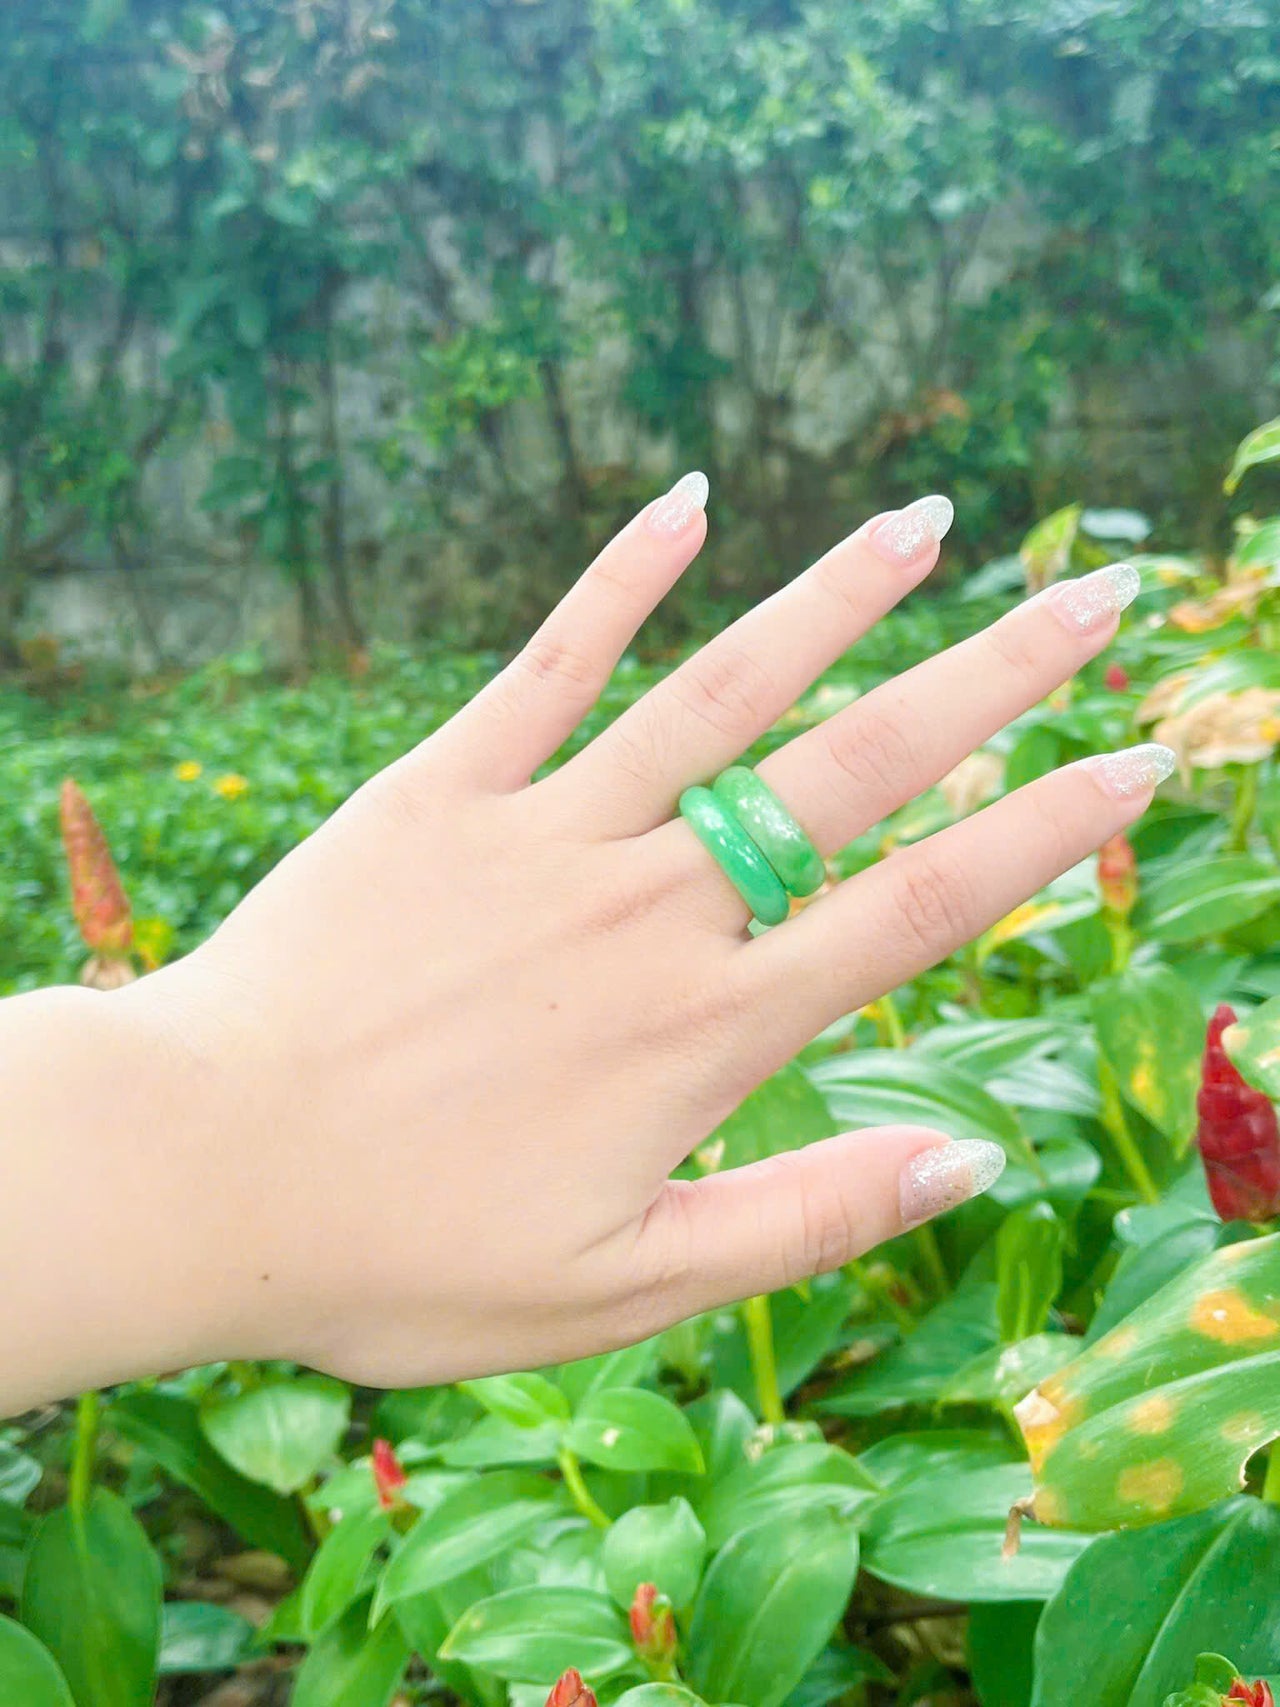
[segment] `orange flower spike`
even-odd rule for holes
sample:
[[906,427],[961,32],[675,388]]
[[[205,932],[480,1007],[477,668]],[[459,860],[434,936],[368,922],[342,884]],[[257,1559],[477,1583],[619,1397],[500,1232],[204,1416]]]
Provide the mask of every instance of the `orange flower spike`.
[[133,931],[130,905],[105,836],[83,792],[72,779],[63,782],[60,799],[60,816],[62,837],[70,874],[73,909],[82,938],[91,950],[106,957],[125,957],[132,947]]
[[1126,918],[1136,902],[1138,890],[1138,871],[1134,851],[1125,833],[1121,832],[1103,845],[1098,854],[1098,878],[1104,905],[1107,910]]
[[550,1692],[547,1698],[546,1707],[599,1707],[594,1693],[585,1683],[579,1671],[573,1667],[563,1673]]
[[373,1441],[371,1467],[379,1504],[383,1510],[389,1511],[401,1504],[401,1491],[408,1482],[407,1473],[399,1461],[389,1441],[379,1438]]
[[1269,1684],[1263,1679],[1258,1680],[1252,1684],[1246,1683],[1243,1678],[1237,1678],[1233,1683],[1228,1694],[1224,1699],[1228,1702],[1239,1702],[1247,1704],[1247,1707],[1275,1707],[1273,1693]]
[[641,1657],[652,1664],[667,1665],[674,1657],[677,1641],[673,1610],[670,1600],[652,1583],[642,1583],[637,1586],[629,1614],[630,1630],[637,1650]]

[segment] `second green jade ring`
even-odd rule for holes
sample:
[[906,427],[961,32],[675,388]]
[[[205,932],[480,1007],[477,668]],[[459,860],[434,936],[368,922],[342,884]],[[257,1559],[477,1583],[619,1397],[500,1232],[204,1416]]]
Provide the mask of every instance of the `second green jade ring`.
[[685,790],[679,801],[680,814],[728,878],[759,922],[764,925],[775,925],[787,918],[790,910],[789,898],[781,880],[757,845],[711,790],[698,786]]
[[791,897],[805,898],[815,893],[826,879],[825,867],[815,845],[782,801],[754,771],[744,766],[735,766],[725,770],[713,784],[712,791],[761,850]]

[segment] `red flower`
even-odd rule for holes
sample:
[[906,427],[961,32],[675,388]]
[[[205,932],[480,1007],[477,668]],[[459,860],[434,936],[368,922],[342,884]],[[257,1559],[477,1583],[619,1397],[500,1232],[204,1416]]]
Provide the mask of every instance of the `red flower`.
[[401,1503],[399,1496],[408,1479],[407,1473],[399,1462],[390,1443],[383,1438],[374,1440],[372,1452],[372,1471],[379,1504],[383,1510],[391,1510]]
[[637,1586],[629,1614],[630,1629],[638,1652],[646,1660],[660,1664],[670,1661],[676,1650],[676,1633],[673,1610],[670,1600],[660,1593],[654,1583],[642,1583]]
[[1121,831],[1102,846],[1098,855],[1098,877],[1104,905],[1108,911],[1127,917],[1136,902],[1138,890],[1138,876],[1136,858],[1126,835]]
[[598,1707],[597,1699],[593,1691],[587,1686],[578,1670],[571,1668],[563,1673],[548,1695],[546,1707]]
[[1106,688],[1115,692],[1123,692],[1130,686],[1130,678],[1127,671],[1120,665],[1114,662],[1107,665],[1104,675],[1104,680]]
[[1252,1684],[1248,1684],[1241,1678],[1237,1678],[1233,1683],[1225,1700],[1247,1703],[1249,1707],[1275,1707],[1273,1693],[1268,1683],[1264,1680],[1258,1680]]
[[72,779],[63,782],[60,799],[61,832],[70,875],[74,915],[83,940],[93,954],[82,973],[83,983],[106,990],[133,981],[135,973],[129,957],[134,938],[130,905],[105,836],[83,792]]
[[1266,1221],[1280,1213],[1280,1124],[1271,1100],[1244,1080],[1228,1057],[1221,1041],[1224,1030],[1236,1021],[1235,1012],[1226,1004],[1219,1006],[1209,1023],[1197,1106],[1199,1121],[1196,1135],[1213,1206],[1222,1220]]

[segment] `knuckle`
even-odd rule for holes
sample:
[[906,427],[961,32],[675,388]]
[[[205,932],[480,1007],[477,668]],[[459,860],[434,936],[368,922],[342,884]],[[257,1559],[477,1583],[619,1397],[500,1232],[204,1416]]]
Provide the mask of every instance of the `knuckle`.
[[1014,677],[1021,688],[1038,699],[1045,689],[1044,646],[1037,646],[1022,611],[1016,611],[989,627],[986,634],[987,647],[993,653],[996,666],[1003,672]]
[[853,799],[869,793],[878,798],[897,797],[905,788],[909,791],[917,766],[908,729],[885,709],[868,702],[856,708],[856,715],[835,719],[827,726],[826,740],[828,756],[837,773],[845,780]]
[[737,736],[747,729],[754,730],[762,718],[771,715],[774,697],[773,681],[767,669],[747,650],[718,643],[670,679],[671,691],[681,708],[722,735]]
[[794,1232],[785,1257],[786,1280],[789,1285],[818,1274],[830,1272],[845,1263],[857,1248],[857,1228],[848,1202],[841,1192],[821,1182],[801,1152],[789,1152],[773,1157],[769,1164],[779,1190],[794,1201]]
[[542,684],[572,691],[575,697],[594,695],[600,685],[600,672],[595,658],[550,635],[533,637],[515,658],[513,668]]
[[928,854],[900,856],[896,911],[912,949],[923,953],[932,963],[972,937],[981,925],[971,880],[964,866],[953,858],[933,851]]

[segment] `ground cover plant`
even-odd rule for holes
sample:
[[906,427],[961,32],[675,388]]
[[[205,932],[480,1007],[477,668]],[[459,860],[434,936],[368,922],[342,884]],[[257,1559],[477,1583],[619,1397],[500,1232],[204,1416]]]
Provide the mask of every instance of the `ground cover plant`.
[[[1228,1698],[1266,1707],[1280,1659],[1280,1234],[1269,1230],[1280,1209],[1280,724],[1280,517],[1242,521],[1228,563],[1145,552],[1142,517],[1069,507],[944,601],[916,600],[813,689],[770,738],[780,740],[984,617],[989,604],[1130,550],[1145,594],[1110,656],[833,862],[847,874],[1062,762],[1151,733],[1178,752],[1181,772],[1141,823],[929,974],[838,1023],[754,1093],[686,1164],[694,1172],[726,1168],[859,1124],[910,1119],[1003,1144],[1010,1161],[992,1193],[813,1283],[701,1318],[613,1356],[435,1389],[373,1394],[289,1365],[218,1365],[137,1383],[13,1420],[0,1435],[0,1699],[34,1707],[176,1707],[197,1701],[364,1707],[429,1700],[512,1707],[795,1707],[979,1700],[988,1707],[1205,1707]],[[0,989],[85,977],[109,985],[186,950],[357,782],[465,700],[493,660],[376,654],[352,676],[269,684],[246,658],[110,703],[82,685],[0,699],[0,832],[12,872],[0,889]],[[1280,452],[1280,422],[1246,440],[1229,480],[1261,483]],[[598,717],[612,716],[665,666],[661,660],[621,670]]]

